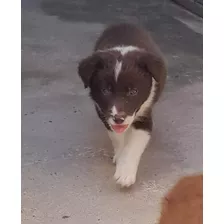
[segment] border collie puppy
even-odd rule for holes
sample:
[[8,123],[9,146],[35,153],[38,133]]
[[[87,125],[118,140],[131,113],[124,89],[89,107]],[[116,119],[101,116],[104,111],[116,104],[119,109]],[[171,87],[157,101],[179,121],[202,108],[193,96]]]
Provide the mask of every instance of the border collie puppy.
[[151,137],[152,125],[152,108],[154,104],[158,99],[164,87],[166,76],[166,68],[164,60],[160,51],[146,30],[132,24],[121,23],[123,24],[112,25],[105,29],[97,41],[95,47],[94,52],[88,57],[84,59],[79,63],[78,72],[83,82],[85,87],[90,89],[90,96],[94,102],[97,114],[104,124],[107,129],[113,145],[115,154],[113,160],[116,165],[116,170],[114,177],[117,183],[124,187],[128,187],[135,183],[139,162],[144,151]]

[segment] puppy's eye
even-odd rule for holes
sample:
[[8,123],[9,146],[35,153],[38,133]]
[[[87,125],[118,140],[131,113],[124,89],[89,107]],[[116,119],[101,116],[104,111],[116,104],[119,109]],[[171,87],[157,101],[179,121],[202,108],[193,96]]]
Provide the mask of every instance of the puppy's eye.
[[135,88],[131,89],[129,89],[128,93],[127,91],[127,96],[136,96],[138,94],[138,90]]
[[101,90],[104,95],[110,95],[112,93],[112,89],[111,86],[106,87],[102,88],[102,90]]

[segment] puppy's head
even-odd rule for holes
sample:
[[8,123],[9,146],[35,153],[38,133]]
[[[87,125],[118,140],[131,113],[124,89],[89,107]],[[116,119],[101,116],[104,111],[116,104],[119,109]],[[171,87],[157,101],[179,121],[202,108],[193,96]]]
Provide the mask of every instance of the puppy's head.
[[161,68],[163,68],[163,64],[161,60],[154,55],[143,51],[135,52],[131,52],[123,56],[119,51],[105,51],[103,52],[96,52],[81,61],[78,68],[78,72],[84,84],[85,88],[90,87],[90,95],[98,109],[103,114],[111,128],[116,132],[120,133],[126,130],[132,123],[137,113],[143,104],[148,99],[151,92],[153,82],[158,83],[160,80]]

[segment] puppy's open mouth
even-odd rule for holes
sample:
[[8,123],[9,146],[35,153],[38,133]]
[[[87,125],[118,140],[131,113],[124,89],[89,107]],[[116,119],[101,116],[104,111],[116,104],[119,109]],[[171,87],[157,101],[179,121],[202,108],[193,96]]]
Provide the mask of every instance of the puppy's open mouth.
[[124,125],[121,125],[117,124],[115,125],[111,125],[112,129],[117,133],[121,133],[125,131],[128,127],[128,124]]

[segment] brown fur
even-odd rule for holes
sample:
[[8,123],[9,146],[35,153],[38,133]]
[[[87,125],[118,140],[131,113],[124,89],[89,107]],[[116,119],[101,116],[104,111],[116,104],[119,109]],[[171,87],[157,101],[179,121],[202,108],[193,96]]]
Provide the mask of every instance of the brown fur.
[[195,176],[191,176],[182,178],[171,190],[165,197],[163,201],[162,209],[162,213],[160,219],[159,224],[203,224],[203,175],[197,175]]

